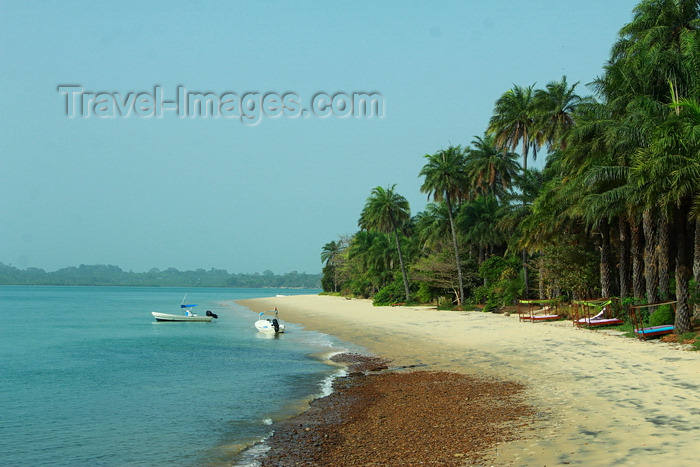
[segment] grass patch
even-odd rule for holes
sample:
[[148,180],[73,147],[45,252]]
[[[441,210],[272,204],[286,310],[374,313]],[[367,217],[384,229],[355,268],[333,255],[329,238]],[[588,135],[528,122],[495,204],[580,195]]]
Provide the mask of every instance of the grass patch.
[[626,322],[616,327],[620,332],[624,333],[624,337],[634,338],[638,338],[634,332],[634,328],[633,324],[629,322]]

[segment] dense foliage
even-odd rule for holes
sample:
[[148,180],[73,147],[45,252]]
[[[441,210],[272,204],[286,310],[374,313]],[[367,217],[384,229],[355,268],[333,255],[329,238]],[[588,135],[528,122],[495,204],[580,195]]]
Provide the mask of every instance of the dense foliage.
[[[695,279],[700,277],[700,13],[698,0],[644,0],[635,7],[632,21],[622,27],[601,76],[588,85],[591,95],[581,95],[579,83],[570,83],[565,76],[542,87],[515,85],[496,99],[485,135],[474,138],[468,147],[453,146],[425,156],[422,190],[433,202],[411,218],[409,207],[392,187],[374,189],[360,218],[360,231],[323,246],[324,289],[397,302],[412,300],[450,302],[459,307],[467,303],[480,303],[488,309],[511,305],[520,297],[561,297],[567,299],[619,296],[626,303],[652,303],[669,299],[678,300],[674,323],[679,332],[690,331]],[[544,156],[544,170],[529,170],[528,161]],[[399,278],[403,279],[405,297],[398,297]]]
[[150,286],[207,287],[266,288],[286,287],[291,288],[319,288],[322,275],[293,272],[279,275],[266,271],[261,274],[230,274],[224,270],[213,269],[207,270],[202,269],[183,271],[171,268],[162,271],[156,268],[144,273],[127,272],[116,266],[110,265],[85,265],[63,268],[53,272],[47,272],[42,269],[34,268],[20,269],[0,263],[0,285],[37,285],[98,286]]

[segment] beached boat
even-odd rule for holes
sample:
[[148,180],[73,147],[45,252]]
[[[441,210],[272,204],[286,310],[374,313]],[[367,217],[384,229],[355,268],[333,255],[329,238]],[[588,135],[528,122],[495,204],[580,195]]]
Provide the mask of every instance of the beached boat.
[[[280,323],[277,317],[278,311],[276,308],[272,311],[263,312],[259,313],[259,317],[255,324],[256,329],[260,332],[273,334],[281,333],[285,333],[285,325]],[[264,318],[265,313],[274,314],[275,318]]]
[[179,315],[154,312],[152,312],[153,317],[158,321],[183,322],[210,322],[219,316],[209,310],[206,311],[205,316],[201,316],[191,310],[198,305],[196,304],[190,304],[186,303],[186,294],[180,306],[184,313]]

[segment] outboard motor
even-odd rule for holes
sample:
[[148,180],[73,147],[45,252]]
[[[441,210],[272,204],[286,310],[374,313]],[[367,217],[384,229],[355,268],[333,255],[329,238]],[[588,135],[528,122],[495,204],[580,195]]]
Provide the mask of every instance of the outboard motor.
[[279,331],[279,323],[277,319],[275,317],[272,321],[272,324],[274,328],[276,333],[280,332]]
[[213,313],[209,310],[206,311],[206,316],[210,316],[215,319],[218,319],[218,315],[214,313]]

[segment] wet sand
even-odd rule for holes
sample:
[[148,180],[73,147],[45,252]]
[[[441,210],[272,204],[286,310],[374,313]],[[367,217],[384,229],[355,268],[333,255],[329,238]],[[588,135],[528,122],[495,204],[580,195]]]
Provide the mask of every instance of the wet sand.
[[391,360],[393,365],[420,365],[420,371],[456,373],[518,384],[524,387],[522,402],[534,408],[537,420],[516,432],[518,439],[487,448],[485,465],[649,465],[669,463],[675,466],[698,465],[697,454],[700,450],[700,354],[683,350],[681,346],[656,342],[643,342],[621,337],[614,331],[578,329],[569,321],[537,323],[519,322],[517,317],[487,313],[438,311],[430,307],[373,307],[369,301],[323,296],[290,296],[238,301],[256,312],[278,307],[281,320],[301,324],[307,329],[323,332],[363,347],[373,354]]

